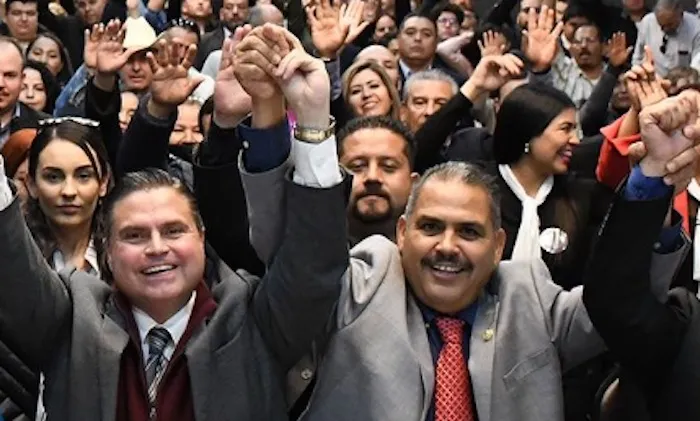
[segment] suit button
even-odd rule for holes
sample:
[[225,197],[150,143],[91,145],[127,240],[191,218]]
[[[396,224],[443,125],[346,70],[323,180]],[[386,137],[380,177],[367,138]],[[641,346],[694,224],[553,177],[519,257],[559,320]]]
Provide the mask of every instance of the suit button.
[[304,369],[301,373],[301,378],[304,380],[309,380],[313,377],[313,373],[312,370],[308,369]]

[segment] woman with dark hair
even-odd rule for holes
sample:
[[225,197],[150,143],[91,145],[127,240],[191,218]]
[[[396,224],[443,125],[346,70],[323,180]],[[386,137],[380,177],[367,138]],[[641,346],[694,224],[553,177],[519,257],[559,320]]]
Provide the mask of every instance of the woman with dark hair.
[[38,246],[52,268],[59,270],[70,265],[80,270],[99,275],[98,254],[93,244],[94,218],[102,198],[107,192],[110,179],[110,170],[106,150],[102,142],[97,123],[90,120],[75,118],[43,120],[39,132],[30,149],[28,160],[28,171],[26,183],[29,194],[27,205],[27,223]]
[[27,46],[27,59],[37,61],[46,65],[46,66],[56,78],[61,88],[66,85],[72,76],[74,71],[69,54],[65,47],[59,38],[52,33],[48,32],[39,34],[35,40]]
[[53,111],[60,89],[55,77],[44,64],[29,59],[24,65],[22,88],[19,99],[24,103],[37,111],[43,112],[50,115]]

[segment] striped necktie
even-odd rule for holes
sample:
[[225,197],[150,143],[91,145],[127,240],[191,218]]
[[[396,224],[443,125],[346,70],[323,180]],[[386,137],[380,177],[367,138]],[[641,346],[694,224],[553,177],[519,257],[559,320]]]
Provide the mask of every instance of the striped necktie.
[[145,370],[147,386],[148,386],[148,396],[150,408],[150,419],[154,421],[156,414],[156,401],[158,386],[166,370],[168,362],[163,353],[166,347],[171,341],[171,337],[168,331],[161,327],[154,327],[147,333],[147,341],[149,348],[149,354]]

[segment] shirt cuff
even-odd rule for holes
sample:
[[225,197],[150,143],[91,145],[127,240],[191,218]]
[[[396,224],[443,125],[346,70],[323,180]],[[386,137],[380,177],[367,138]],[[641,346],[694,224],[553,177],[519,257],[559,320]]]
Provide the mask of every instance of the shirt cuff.
[[290,131],[288,121],[285,117],[281,123],[269,129],[259,129],[250,127],[244,124],[238,126],[240,136],[244,143],[243,163],[246,170],[252,173],[259,173],[268,171],[278,167],[284,163],[289,156],[291,147],[290,136]]
[[332,136],[321,143],[315,144],[300,141],[295,139],[294,147],[292,151],[293,156],[294,170],[293,181],[298,184],[310,187],[323,188],[329,188],[340,183],[342,180],[337,153],[337,149],[335,136]]
[[0,154],[0,211],[3,211],[11,205],[13,200],[13,194],[11,189],[9,185],[9,181],[6,175],[5,170],[3,157]]
[[624,190],[623,196],[626,200],[633,201],[642,201],[658,199],[662,198],[672,193],[673,187],[665,184],[662,177],[648,177],[643,174],[639,165],[635,165],[629,177]]

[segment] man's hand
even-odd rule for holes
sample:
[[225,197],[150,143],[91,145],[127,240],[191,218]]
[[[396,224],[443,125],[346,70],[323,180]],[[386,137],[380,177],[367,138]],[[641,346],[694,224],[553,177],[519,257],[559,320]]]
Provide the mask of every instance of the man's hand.
[[105,30],[104,24],[94,24],[91,29],[85,29],[84,34],[84,64],[89,71],[95,71],[97,67],[97,54],[102,37]]
[[320,0],[318,5],[306,8],[308,22],[312,38],[313,43],[321,57],[328,58],[335,58],[338,52],[343,46],[346,39],[349,33],[349,26],[347,21],[340,19],[341,12],[340,11],[339,0],[336,0],[336,4],[332,5],[330,0]]
[[616,32],[608,42],[606,48],[607,49],[606,54],[609,64],[615,67],[619,67],[623,66],[627,63],[633,48],[627,46],[625,33],[621,32]]
[[479,39],[478,44],[482,57],[488,56],[501,55],[505,52],[505,44],[503,44],[493,31],[488,31],[483,34],[483,41]]
[[223,128],[231,128],[236,126],[250,113],[252,105],[251,101],[251,97],[244,89],[235,74],[235,53],[236,49],[243,39],[251,30],[250,25],[236,28],[233,37],[225,40],[223,45],[220,66],[215,80],[214,99],[214,111],[213,118],[217,125]]
[[641,129],[641,136],[647,153],[640,163],[643,174],[650,177],[664,176],[666,184],[673,185],[678,190],[687,187],[700,151],[698,144],[700,140],[700,125],[698,121],[698,111],[700,107],[700,93],[694,90],[686,90],[677,96],[665,99],[658,103],[643,109],[639,117]]
[[536,72],[541,72],[550,68],[558,52],[558,43],[563,27],[563,21],[554,25],[555,19],[555,11],[547,6],[543,6],[538,15],[534,7],[529,10],[527,30],[523,31],[523,42],[522,49],[526,56],[532,64],[532,70]]
[[471,77],[461,88],[462,93],[474,103],[483,94],[498,90],[508,81],[522,74],[524,67],[523,62],[516,56],[512,54],[495,56],[487,56],[482,58],[473,73]]
[[124,49],[122,45],[125,37],[125,29],[119,20],[111,20],[100,34],[100,39],[96,54],[96,69],[98,73],[109,75],[114,75],[125,65],[133,53],[139,50],[135,48]]
[[282,60],[274,73],[289,105],[296,114],[298,125],[311,128],[327,128],[329,124],[330,108],[330,81],[324,65],[322,61],[313,57],[306,53],[300,41],[286,29],[267,24],[263,29],[264,36],[269,40],[276,40],[281,43],[280,35],[294,47]]
[[150,52],[146,55],[153,74],[153,79],[151,85],[151,97],[148,103],[148,110],[151,115],[160,118],[167,118],[181,104],[187,99],[203,80],[202,75],[190,79],[188,72],[196,55],[197,49],[195,45],[191,45],[184,51],[175,44],[162,40],[158,43],[157,56]]
[[340,28],[348,27],[348,32],[343,44],[345,45],[351,44],[366,28],[370,22],[364,21],[362,20],[365,4],[363,0],[350,0],[349,4],[342,4],[340,11]]
[[634,112],[638,112],[642,109],[657,103],[668,97],[667,90],[669,86],[669,82],[661,78],[656,74],[651,49],[645,46],[645,59],[640,65],[636,65],[624,75],[624,79],[631,102],[631,107]]

